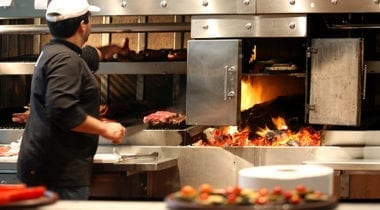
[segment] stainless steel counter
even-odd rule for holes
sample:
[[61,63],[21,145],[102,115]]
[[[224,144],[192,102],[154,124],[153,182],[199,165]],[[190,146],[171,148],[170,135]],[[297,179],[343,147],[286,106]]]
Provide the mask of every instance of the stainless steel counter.
[[[145,158],[134,158],[128,159],[121,161],[119,161],[117,156],[113,154],[97,154],[94,158],[95,165],[99,164],[103,165],[113,171],[117,170],[120,171],[127,171],[131,170],[136,171],[154,171],[163,170],[177,165],[177,159],[168,157],[158,157],[157,159]],[[0,157],[0,172],[5,170],[10,171],[16,171],[17,156],[11,156],[9,157]]]
[[327,161],[307,161],[303,162],[306,164],[313,165],[322,165],[330,167],[334,169],[335,170],[364,171],[380,171],[380,160],[376,159],[354,159],[352,160],[347,160],[335,161],[331,160]]
[[[149,210],[153,209],[158,210],[167,210],[166,206],[164,202],[130,202],[124,201],[126,202],[120,201],[59,201],[51,205],[36,208],[36,210],[89,210],[87,209],[96,210],[102,210],[106,209],[119,210],[131,209],[136,210]],[[376,210],[380,209],[380,203],[340,203],[336,209],[337,210]]]
[[[125,171],[135,172],[140,171],[135,167],[140,167],[141,171],[149,172],[149,185],[152,189],[152,195],[160,197],[170,191],[178,190],[179,187],[188,184],[195,186],[205,183],[209,183],[217,188],[236,185],[238,178],[239,169],[267,165],[298,164],[318,164],[330,166],[335,170],[334,183],[335,194],[341,198],[350,199],[380,199],[380,194],[376,186],[380,179],[380,159],[371,155],[368,157],[363,147],[336,147],[332,146],[314,147],[226,147],[228,148],[214,147],[176,146],[128,146],[122,145],[116,146],[121,154],[150,154],[156,152],[160,154],[159,160],[165,160],[165,163],[158,161],[147,164],[133,165],[114,164],[115,158],[112,152],[115,146],[107,145],[103,145],[98,148],[98,152],[95,158],[95,165],[100,169],[95,171],[102,174],[109,172],[116,174],[123,174],[117,179],[127,179],[128,173],[123,177]],[[11,172],[15,173],[16,157],[4,158],[0,158],[0,171],[6,169],[6,176]],[[96,186],[109,186],[110,184],[103,180],[112,181],[102,176],[100,181],[106,182]],[[372,151],[367,154],[376,154]],[[115,185],[119,187],[117,182]]]

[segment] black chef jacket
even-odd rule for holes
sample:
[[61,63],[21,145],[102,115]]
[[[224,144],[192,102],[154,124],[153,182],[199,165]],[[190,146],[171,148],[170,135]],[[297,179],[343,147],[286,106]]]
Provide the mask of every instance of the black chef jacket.
[[29,185],[42,185],[60,187],[68,187],[89,186],[92,169],[93,158],[98,145],[98,136],[72,131],[71,129],[77,126],[85,120],[86,116],[90,115],[97,118],[99,114],[100,95],[97,81],[89,67],[98,68],[99,57],[95,48],[87,47],[82,49],[71,43],[61,40],[52,39],[43,49],[36,63],[31,86],[30,107],[30,115],[25,127],[18,159],[17,177],[23,182]]

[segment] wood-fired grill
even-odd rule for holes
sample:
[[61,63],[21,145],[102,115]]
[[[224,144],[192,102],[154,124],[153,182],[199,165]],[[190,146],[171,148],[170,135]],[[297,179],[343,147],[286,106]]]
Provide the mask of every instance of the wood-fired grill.
[[[170,177],[179,183],[166,183],[172,188],[182,182],[196,185],[205,181],[221,186],[236,182],[236,171],[243,167],[272,164],[331,164],[336,170],[338,195],[344,198],[363,199],[362,193],[368,195],[367,188],[359,193],[352,192],[346,187],[371,188],[371,184],[362,184],[359,180],[368,181],[367,176],[378,179],[378,156],[368,151],[377,147],[376,139],[380,128],[376,125],[379,107],[378,97],[379,93],[378,82],[379,65],[378,30],[377,17],[367,22],[367,17],[376,16],[379,11],[378,2],[370,0],[320,1],[249,0],[239,1],[227,0],[189,1],[169,0],[153,2],[149,0],[111,1],[92,0],[92,4],[102,6],[100,18],[96,20],[102,27],[94,27],[97,34],[90,40],[91,44],[108,44],[125,38],[125,33],[130,34],[131,48],[137,52],[144,49],[182,49],[187,48],[187,62],[103,62],[99,74],[103,103],[111,105],[118,102],[125,103],[127,98],[139,101],[158,101],[163,105],[148,112],[167,109],[186,92],[186,116],[189,127],[172,131],[145,129],[141,134],[130,137],[119,149],[157,150],[161,153],[179,159],[178,168],[174,167],[168,172],[163,172],[153,185],[164,183],[162,178]],[[181,132],[194,129],[197,136],[209,127],[216,128],[232,125],[250,124],[243,115],[259,108],[246,107],[248,111],[241,110],[240,81],[247,74],[253,77],[266,77],[271,83],[279,77],[292,84],[296,79],[298,94],[289,93],[287,88],[280,89],[280,93],[257,104],[265,104],[279,96],[301,95],[298,111],[305,116],[296,118],[302,127],[310,124],[322,126],[322,131],[331,130],[337,138],[333,140],[322,133],[321,147],[262,147],[258,146],[236,147],[177,147],[189,144],[182,141]],[[356,111],[365,113],[346,115],[355,118],[350,123],[338,126],[331,122],[327,123],[307,120],[311,112],[328,113],[319,110],[319,104],[310,102],[320,102],[325,100],[315,100],[310,92],[313,86],[312,77],[324,63],[329,63],[333,73],[343,73],[335,77],[364,84],[364,75],[368,76],[367,85],[355,90],[347,89],[345,94],[337,94],[335,98],[354,99]],[[5,65],[0,65],[0,73],[7,76],[31,74],[33,63],[7,62],[18,53],[12,51],[23,47],[8,46],[2,53],[6,55]],[[28,27],[9,30],[9,20],[3,20],[5,25],[0,30],[11,35],[2,35],[2,43],[16,40],[9,37],[22,33],[47,33],[46,26],[38,20],[28,22],[39,26],[35,28]],[[0,13],[6,17],[13,17],[20,8],[33,8],[32,1],[15,0],[11,8],[0,8]],[[342,41],[344,46],[322,52],[319,44],[327,39],[333,45]],[[347,78],[348,73],[336,64],[355,61],[354,65],[346,65],[345,70],[355,66],[356,78]],[[20,15],[27,18],[32,16],[43,17],[43,10],[31,9]],[[122,191],[129,188],[115,182],[111,185],[105,181],[104,186]],[[326,61],[313,63],[319,55],[324,56],[326,52],[336,63]],[[295,118],[285,115],[284,119],[293,130],[297,130],[292,123]],[[109,151],[109,144],[101,139],[100,151]],[[361,52],[353,55],[338,50],[349,46],[347,52]],[[266,123],[271,123],[271,118],[264,123],[250,126],[264,128]],[[40,51],[39,41],[33,43],[34,51]],[[43,35],[35,39],[46,43],[47,36]],[[153,37],[165,46],[159,46],[151,41]],[[175,147],[154,147],[157,145],[178,145]],[[343,141],[349,136],[355,136],[348,143]],[[125,174],[118,171],[115,181]],[[173,33],[162,35],[163,28]],[[340,88],[348,83],[333,83]],[[169,17],[175,24],[165,23]],[[254,57],[257,65],[248,62]],[[329,100],[327,105],[335,104],[335,100]],[[273,85],[269,84],[264,90],[272,89]],[[347,110],[341,108],[331,114]],[[102,188],[100,195],[108,194]],[[208,86],[212,86],[216,89],[209,91]],[[324,93],[330,97],[336,93]],[[14,69],[9,72],[9,63]],[[365,92],[370,94],[361,99]],[[220,74],[216,81],[210,81]],[[146,147],[133,147],[140,144]],[[19,107],[26,106],[24,101]],[[257,134],[251,133],[251,139]],[[134,124],[128,121],[127,125]],[[165,27],[159,26],[161,22]],[[190,79],[195,75],[195,80]],[[143,114],[138,119],[142,120]]]

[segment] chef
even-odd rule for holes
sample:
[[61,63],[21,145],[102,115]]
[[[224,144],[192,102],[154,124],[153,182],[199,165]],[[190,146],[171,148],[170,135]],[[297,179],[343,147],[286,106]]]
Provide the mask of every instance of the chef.
[[98,119],[99,115],[100,95],[97,81],[92,72],[98,68],[99,61],[103,56],[100,50],[90,46],[84,46],[91,32],[91,23],[89,19],[91,12],[98,12],[99,8],[88,4],[87,0],[52,0],[48,6],[46,13],[46,19],[52,38],[43,48],[36,63],[32,81],[30,99],[30,115],[26,124],[18,159],[17,173],[20,180],[30,186],[39,185],[44,185],[50,190],[58,193],[61,199],[70,199],[79,200],[88,199],[89,193],[90,178],[92,173],[93,158],[97,149],[99,134],[118,145],[125,135],[126,129],[118,122],[103,122]]

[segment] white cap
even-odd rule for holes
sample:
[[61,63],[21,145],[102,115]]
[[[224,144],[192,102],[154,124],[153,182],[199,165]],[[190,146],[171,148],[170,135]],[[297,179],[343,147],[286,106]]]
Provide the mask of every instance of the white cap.
[[51,1],[48,6],[46,13],[46,20],[50,22],[57,22],[72,18],[78,17],[82,15],[83,15],[89,11],[93,12],[97,12],[100,11],[100,8],[96,6],[90,5],[89,4],[86,0],[51,0]]

